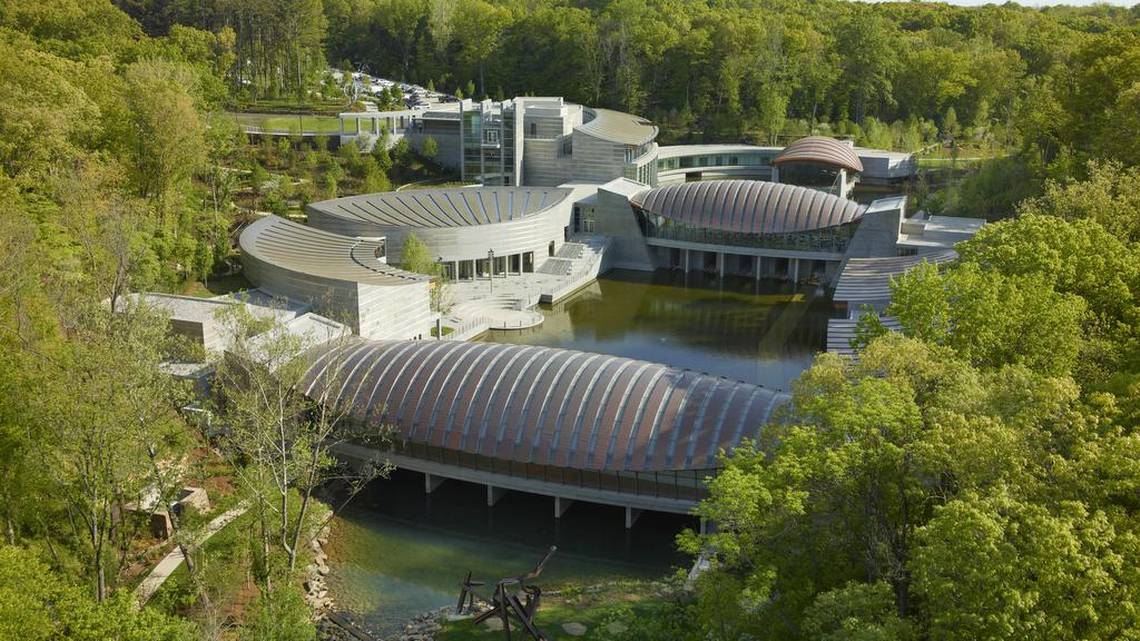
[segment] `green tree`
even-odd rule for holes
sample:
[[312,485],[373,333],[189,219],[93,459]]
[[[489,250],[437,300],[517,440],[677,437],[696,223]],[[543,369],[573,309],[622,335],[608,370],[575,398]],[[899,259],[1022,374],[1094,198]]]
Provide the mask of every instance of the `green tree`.
[[[457,5],[453,25],[453,34],[460,48],[458,58],[462,64],[477,67],[479,83],[479,96],[486,96],[485,71],[486,61],[491,58],[500,42],[502,33],[511,20],[511,12],[505,7],[496,5],[484,0],[460,0]],[[474,95],[473,85],[469,85],[468,95]]]
[[252,611],[241,628],[238,638],[242,641],[315,641],[316,631],[308,604],[295,586],[287,586],[276,590],[260,594],[252,606]]
[[841,77],[855,110],[855,122],[861,125],[869,107],[873,108],[882,103],[893,103],[893,77],[897,63],[895,42],[897,38],[894,25],[877,13],[861,8],[837,28],[837,48],[845,54],[842,62],[843,72]]
[[434,162],[439,152],[439,147],[434,137],[428,135],[424,140],[422,145],[421,152],[420,152],[423,157]]
[[137,183],[140,195],[155,198],[160,204],[160,212],[166,213],[170,200],[179,188],[183,187],[205,160],[204,126],[195,108],[194,99],[186,88],[192,81],[185,70],[171,64],[150,61],[136,63],[127,70],[128,93],[132,114],[128,140],[137,174]]
[[69,339],[40,364],[42,371],[37,377],[42,386],[32,406],[42,438],[42,464],[53,496],[62,502],[72,516],[70,533],[81,556],[96,600],[108,598],[132,541],[142,533],[138,523],[122,522],[117,514],[126,500],[142,505],[145,489],[155,481],[152,474],[155,457],[161,458],[186,435],[185,426],[173,412],[177,398],[172,379],[160,370],[168,345],[166,321],[152,311],[123,301],[115,314],[91,302],[78,310],[66,335]]
[[325,350],[326,377],[342,377],[341,367],[351,335],[346,328],[329,326],[299,335],[278,322],[266,325],[239,306],[223,311],[219,319],[233,340],[215,375],[217,416],[228,428],[219,445],[252,502],[260,559],[255,578],[263,593],[272,593],[280,587],[274,580],[293,575],[303,545],[321,528],[314,521],[314,491],[333,476],[347,483],[353,493],[378,475],[387,474],[387,464],[378,460],[355,473],[342,469],[331,456],[334,447],[352,437],[364,443],[379,443],[384,436],[353,430],[346,418],[352,408],[339,397],[340,384],[326,378],[314,382],[308,379],[311,363],[305,354],[316,345]]
[[1094,220],[1122,240],[1128,242],[1140,242],[1140,168],[1127,167],[1115,162],[1090,162],[1086,169],[1088,176],[1085,180],[1051,180],[1046,183],[1043,195],[1023,201],[1017,210],[1022,214],[1041,214],[1054,216],[1068,220],[1089,219]]
[[0,546],[0,638],[33,641],[102,641],[108,639],[123,641],[190,641],[199,638],[194,626],[188,622],[167,616],[152,608],[139,609],[129,594],[121,593],[101,603],[97,602],[81,590],[70,585],[42,561],[34,551],[10,546]]
[[1007,364],[1020,363],[1042,373],[1066,374],[1072,371],[1082,346],[1081,324],[1086,312],[1086,303],[1076,296],[1055,292],[1046,278],[1036,274],[1007,276],[982,270],[974,263],[966,262],[940,272],[937,266],[925,263],[909,271],[892,284],[892,301],[886,312],[898,318],[906,334],[933,343],[952,347],[957,353],[977,366],[997,368]]
[[849,641],[855,639],[863,641],[904,641],[915,637],[909,621],[900,619],[895,604],[894,595],[889,584],[881,581],[872,584],[851,582],[842,587],[820,594],[804,613],[803,630],[807,638],[819,641]]
[[439,271],[439,265],[431,254],[429,249],[418,236],[410,232],[404,239],[401,249],[401,268],[407,271],[435,276]]
[[984,494],[970,492],[938,509],[934,518],[917,533],[914,572],[916,593],[933,605],[928,627],[932,639],[996,641],[1013,638],[1032,640],[1121,638],[1135,629],[1134,615],[1119,607],[1138,598],[1134,572],[1140,551],[1133,533],[1117,529],[1122,525],[1109,515],[1075,501],[1062,502],[1054,512],[1045,507],[1018,499],[1008,488],[997,488]]

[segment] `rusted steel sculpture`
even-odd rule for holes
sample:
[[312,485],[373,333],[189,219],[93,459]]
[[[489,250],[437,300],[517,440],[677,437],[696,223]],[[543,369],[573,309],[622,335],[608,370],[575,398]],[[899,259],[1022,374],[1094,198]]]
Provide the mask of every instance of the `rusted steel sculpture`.
[[541,599],[541,588],[527,583],[540,575],[545,565],[556,551],[556,546],[551,546],[546,554],[534,568],[526,574],[502,579],[494,584],[494,593],[489,599],[476,592],[474,588],[486,585],[484,581],[473,581],[470,570],[462,583],[456,610],[456,615],[463,614],[465,601],[468,612],[473,612],[476,597],[491,603],[491,609],[475,617],[473,623],[477,625],[497,615],[501,619],[506,640],[511,641],[511,619],[512,615],[517,619],[523,629],[535,641],[547,641],[546,637],[534,624],[533,620]]

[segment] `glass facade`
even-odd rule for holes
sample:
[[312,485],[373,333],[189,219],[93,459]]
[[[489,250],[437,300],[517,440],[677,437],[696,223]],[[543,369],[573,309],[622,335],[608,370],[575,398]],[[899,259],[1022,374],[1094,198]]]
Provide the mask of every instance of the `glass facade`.
[[780,182],[795,185],[820,189],[827,189],[836,185],[840,174],[839,170],[832,166],[814,163],[796,163],[783,163],[779,168],[779,174]]
[[462,111],[463,179],[490,186],[511,185],[517,184],[514,177],[516,148],[515,108],[511,103],[475,103],[472,109]]
[[811,231],[781,234],[768,234],[741,232],[698,227],[646,212],[640,208],[634,207],[641,231],[644,237],[715,245],[844,254],[857,225],[853,223]]
[[652,472],[621,472],[586,470],[516,462],[402,440],[393,449],[394,453],[457,467],[574,487],[609,491],[644,496],[697,501],[706,497],[704,480],[714,474],[716,470],[687,470]]
[[657,171],[664,171],[702,167],[727,166],[770,166],[772,159],[776,156],[777,151],[754,151],[749,152],[706,154],[657,159]]

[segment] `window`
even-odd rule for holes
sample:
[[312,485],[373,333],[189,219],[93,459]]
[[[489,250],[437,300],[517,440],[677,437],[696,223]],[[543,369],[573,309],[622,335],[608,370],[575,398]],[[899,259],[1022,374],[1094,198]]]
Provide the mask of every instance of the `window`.
[[548,247],[548,256],[552,258],[555,254],[555,243],[554,241],[550,241]]
[[530,135],[533,137],[537,137],[537,124],[532,122],[530,125]]

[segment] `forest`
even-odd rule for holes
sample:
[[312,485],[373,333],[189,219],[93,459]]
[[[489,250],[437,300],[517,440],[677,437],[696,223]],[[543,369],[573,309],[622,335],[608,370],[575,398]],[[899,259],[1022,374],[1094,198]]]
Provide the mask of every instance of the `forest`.
[[[931,163],[978,156],[955,180],[909,185],[914,207],[990,220],[950,268],[916,270],[894,284],[892,309],[904,332],[891,334],[870,321],[860,326],[857,361],[822,353],[797,382],[788,414],[752,445],[728,454],[698,513],[721,526],[714,534],[684,533],[677,544],[692,555],[715,549],[710,568],[685,597],[667,598],[617,636],[624,639],[1108,640],[1140,636],[1140,10],[1111,6],[1027,8],[1012,3],[971,8],[923,2],[692,0],[7,0],[0,7],[0,441],[0,639],[313,639],[317,633],[302,598],[298,570],[311,560],[299,534],[326,516],[309,502],[329,466],[319,445],[329,425],[279,410],[312,462],[266,457],[254,442],[273,415],[238,393],[219,411],[234,437],[219,450],[180,408],[186,396],[159,367],[188,348],[167,337],[165,318],[143,306],[112,314],[138,290],[212,296],[234,270],[236,233],[260,211],[296,211],[309,199],[388,188],[424,169],[411,152],[249,142],[231,114],[245,109],[337,103],[325,70],[348,67],[469,96],[549,95],[643,114],[662,127],[662,141],[779,143],[810,133],[851,137],[864,145],[933,153]],[[205,549],[192,544],[205,519],[192,516],[173,524],[190,560],[179,591],[139,610],[131,594],[160,550],[143,525],[122,519],[121,508],[154,488],[167,499],[166,472],[173,465],[218,493],[217,512],[248,504],[242,536]],[[300,402],[278,381],[283,406]]]

